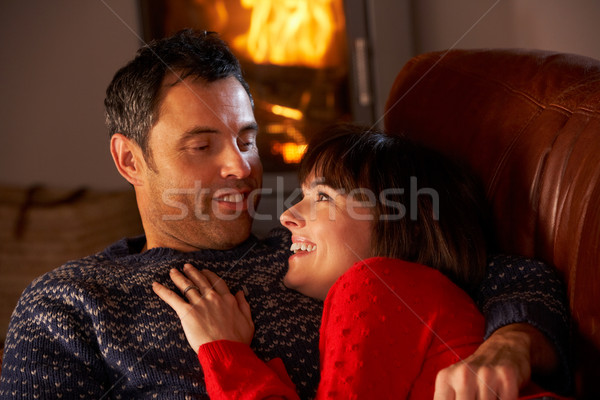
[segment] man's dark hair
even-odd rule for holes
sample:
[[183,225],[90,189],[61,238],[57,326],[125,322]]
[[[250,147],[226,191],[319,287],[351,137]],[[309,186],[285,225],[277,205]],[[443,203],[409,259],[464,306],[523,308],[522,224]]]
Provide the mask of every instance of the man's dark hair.
[[[464,168],[439,154],[402,136],[388,134],[377,130],[348,124],[340,124],[325,129],[311,140],[299,170],[299,180],[303,183],[311,173],[322,183],[337,189],[342,189],[347,194],[360,189],[368,191],[376,196],[376,203],[372,210],[374,224],[371,239],[371,255],[396,258],[429,266],[442,272],[463,289],[472,294],[484,276],[486,265],[487,225],[488,221],[484,193],[476,178]],[[417,196],[410,191],[415,189],[414,178],[420,188],[427,192]],[[439,201],[435,204],[434,198],[427,193],[435,191]],[[358,200],[368,200],[359,194]],[[403,216],[400,204],[405,207]]]
[[107,89],[105,101],[106,122],[110,135],[120,133],[137,143],[147,160],[150,155],[148,147],[149,131],[158,120],[163,80],[169,72],[178,76],[177,83],[189,77],[211,82],[233,76],[243,85],[253,105],[248,85],[243,78],[239,62],[222,39],[214,32],[187,30],[181,31],[170,37],[154,41],[139,50],[135,58],[117,72]]

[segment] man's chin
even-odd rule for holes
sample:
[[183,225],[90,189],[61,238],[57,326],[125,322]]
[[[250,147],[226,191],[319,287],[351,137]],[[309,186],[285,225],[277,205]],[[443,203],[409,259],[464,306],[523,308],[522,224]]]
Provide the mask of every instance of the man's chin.
[[251,236],[252,219],[240,219],[232,221],[224,221],[217,229],[217,227],[211,232],[206,232],[211,239],[212,244],[211,248],[218,250],[227,250],[232,249],[241,244]]

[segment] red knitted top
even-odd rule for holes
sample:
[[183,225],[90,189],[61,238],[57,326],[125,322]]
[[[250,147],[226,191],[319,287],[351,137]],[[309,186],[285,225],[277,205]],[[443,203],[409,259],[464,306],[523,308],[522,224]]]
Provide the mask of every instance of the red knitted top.
[[[317,399],[391,398],[432,399],[437,371],[473,353],[482,341],[484,333],[484,320],[469,296],[438,271],[424,266],[389,258],[370,258],[354,265],[332,286],[325,301],[320,336],[321,379],[317,394]],[[245,344],[227,341],[217,341],[201,346],[198,356],[204,371],[207,388],[212,399],[252,399],[276,396],[287,398],[298,398],[281,360],[275,359],[266,364],[259,360]]]

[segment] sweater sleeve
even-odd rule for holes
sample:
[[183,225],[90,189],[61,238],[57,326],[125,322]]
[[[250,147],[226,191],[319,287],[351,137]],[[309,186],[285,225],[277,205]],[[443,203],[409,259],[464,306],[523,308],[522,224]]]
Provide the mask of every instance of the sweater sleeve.
[[247,400],[256,399],[299,399],[294,386],[286,371],[281,359],[273,359],[266,364],[257,357],[248,345],[238,342],[223,340],[218,340],[201,346],[198,353],[198,357],[203,369],[207,390],[211,399],[243,399]]
[[[408,398],[418,385],[418,393],[415,398],[433,398],[433,382],[438,371],[472,352],[481,341],[483,330],[482,318],[470,298],[437,271],[423,266],[388,259],[374,258],[355,265],[338,280],[328,293],[321,327],[321,380],[317,394],[317,399],[332,398],[389,398],[392,392],[394,398]],[[461,300],[456,301],[455,292],[470,304],[469,312],[463,307],[466,303]],[[449,310],[456,314],[451,317]],[[472,325],[478,321],[479,327]]]
[[91,324],[86,318],[81,298],[70,288],[50,280],[37,279],[23,293],[12,316],[4,349],[4,357],[0,385],[0,399],[28,398],[95,399],[102,398],[110,387],[107,380]]
[[517,256],[503,255],[495,255],[489,259],[487,278],[482,282],[477,295],[477,302],[486,319],[486,339],[498,328],[514,323],[527,323],[535,327],[548,337],[555,347],[560,361],[560,368],[554,376],[538,381],[542,386],[560,393],[570,393],[573,384],[569,340],[569,310],[564,285],[551,267],[542,262]]

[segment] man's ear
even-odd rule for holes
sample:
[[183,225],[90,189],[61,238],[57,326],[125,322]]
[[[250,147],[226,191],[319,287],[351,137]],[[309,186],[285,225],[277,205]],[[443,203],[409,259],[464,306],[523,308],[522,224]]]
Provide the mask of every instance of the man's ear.
[[110,143],[110,151],[116,167],[121,175],[130,183],[135,186],[141,186],[143,183],[143,179],[142,174],[146,166],[144,158],[141,149],[136,143],[119,133],[116,133],[112,135]]

